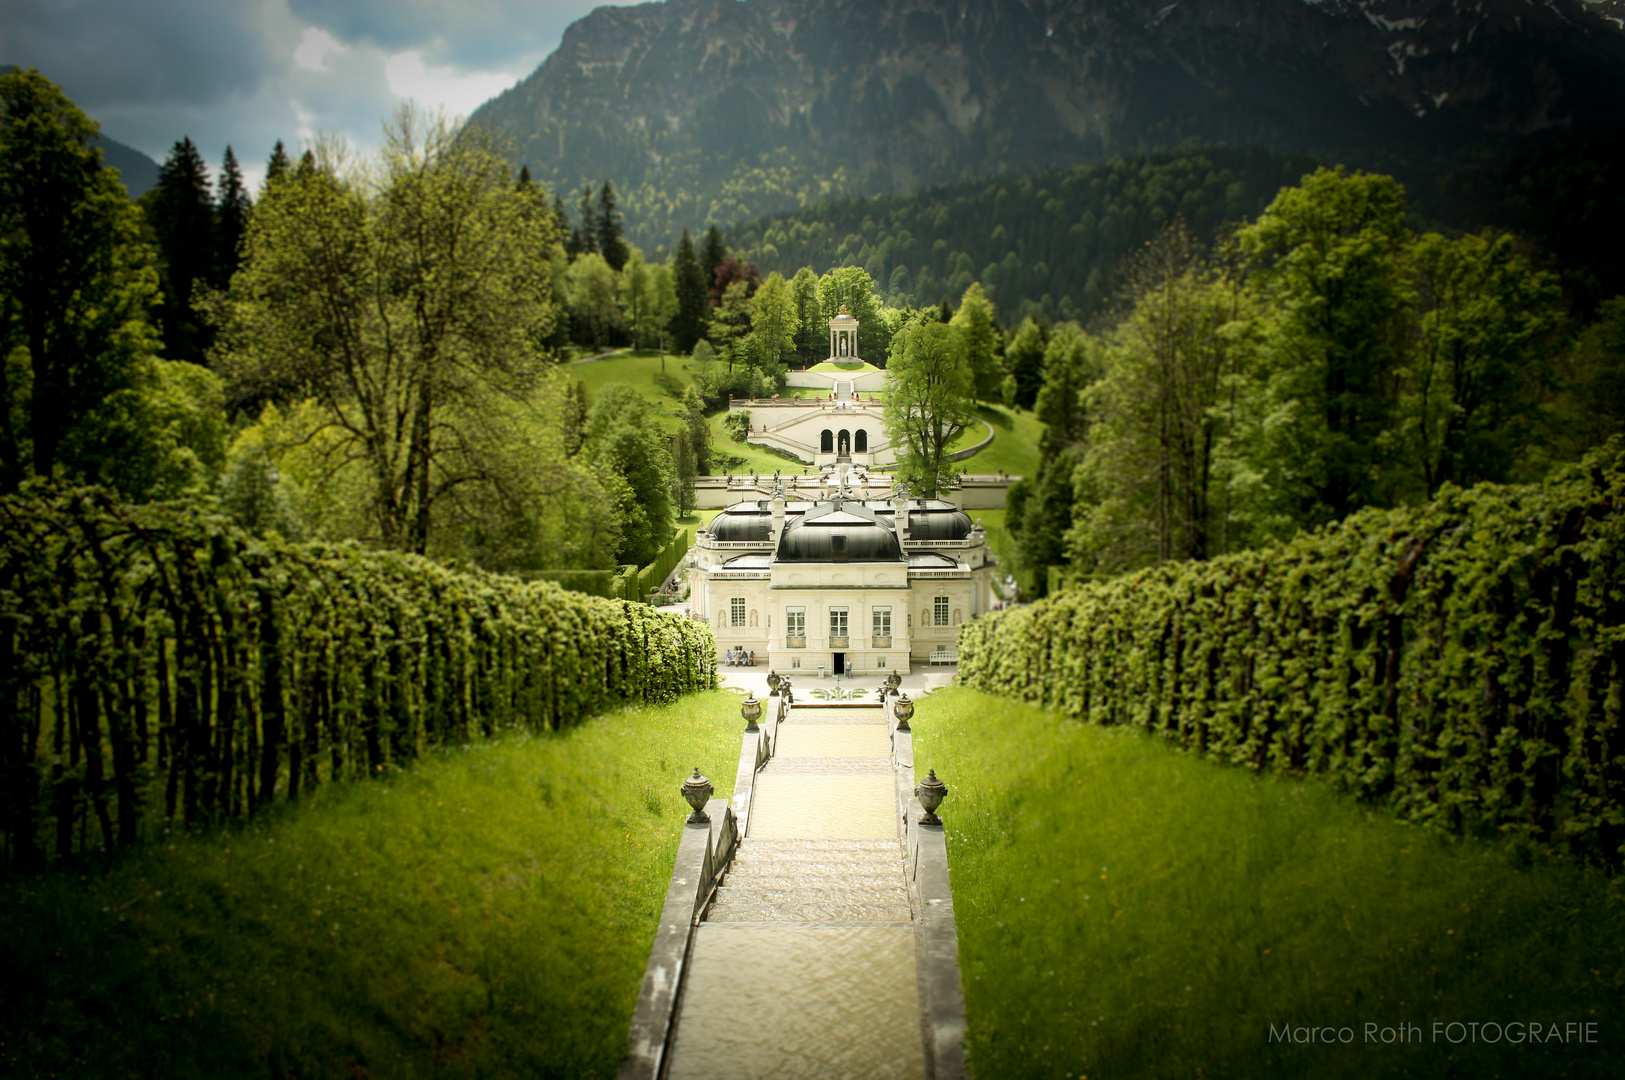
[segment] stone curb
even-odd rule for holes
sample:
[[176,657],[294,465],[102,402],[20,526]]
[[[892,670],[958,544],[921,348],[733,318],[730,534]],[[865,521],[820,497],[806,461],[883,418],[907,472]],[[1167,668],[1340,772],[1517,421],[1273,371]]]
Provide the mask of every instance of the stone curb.
[[729,803],[713,798],[706,805],[711,824],[684,824],[668,890],[642,981],[628,1037],[628,1047],[617,1072],[617,1080],[657,1080],[663,1074],[674,1021],[681,1004],[682,990],[695,930],[711,900],[718,880],[722,877],[747,830],[755,773],[771,756],[786,709],[776,692],[764,702],[760,731],[743,733],[733,798]]
[[922,1032],[929,1080],[970,1080],[964,1042],[966,1026],[964,997],[958,958],[957,934],[943,826],[920,824],[923,809],[914,795],[914,758],[911,732],[896,730],[891,708],[894,698],[888,696],[886,710],[892,732],[893,761],[896,767],[898,807],[903,834],[906,838],[905,871],[914,909],[917,913],[916,956],[922,1015]]

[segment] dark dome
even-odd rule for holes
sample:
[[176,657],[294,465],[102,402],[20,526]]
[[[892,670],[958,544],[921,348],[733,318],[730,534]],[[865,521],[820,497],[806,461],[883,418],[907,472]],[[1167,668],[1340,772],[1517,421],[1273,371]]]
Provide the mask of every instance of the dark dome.
[[924,508],[912,507],[908,513],[909,540],[932,541],[964,540],[969,534],[974,524],[967,513],[949,503],[932,500]]
[[711,523],[708,530],[713,540],[731,542],[767,542],[771,535],[771,517],[769,512],[764,510],[750,510],[730,509],[716,516]]
[[883,561],[901,561],[901,550],[894,532],[871,511],[856,503],[823,505],[798,520],[791,520],[786,524],[778,549],[778,560],[782,562]]

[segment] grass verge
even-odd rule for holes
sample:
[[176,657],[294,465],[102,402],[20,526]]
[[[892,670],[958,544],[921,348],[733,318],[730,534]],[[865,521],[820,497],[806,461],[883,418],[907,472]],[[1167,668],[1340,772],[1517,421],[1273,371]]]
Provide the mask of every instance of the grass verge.
[[[1523,865],[1509,846],[1450,840],[1351,802],[1318,783],[1259,776],[1188,755],[1131,730],[1087,727],[1053,713],[956,687],[925,698],[914,722],[917,768],[934,768],[953,791],[944,807],[974,1070],[979,1077],[1613,1077],[1625,1075],[1619,1020],[1625,981],[1625,889],[1617,879],[1574,865]],[[1508,1043],[1439,1024],[1555,1024],[1564,1041]],[[1332,1042],[1271,1041],[1271,1029],[1332,1028]],[[1580,1042],[1572,1026],[1595,1023],[1593,1043]]]
[[696,764],[715,782],[718,798],[730,794],[738,753],[738,696],[720,692],[690,696],[669,707],[626,709],[557,735],[513,736],[444,752],[374,783],[333,785],[243,825],[181,835],[133,854],[107,874],[66,872],[4,881],[0,955],[0,1071],[9,1076],[142,1077],[608,1077],[616,1071],[687,807],[676,789]]

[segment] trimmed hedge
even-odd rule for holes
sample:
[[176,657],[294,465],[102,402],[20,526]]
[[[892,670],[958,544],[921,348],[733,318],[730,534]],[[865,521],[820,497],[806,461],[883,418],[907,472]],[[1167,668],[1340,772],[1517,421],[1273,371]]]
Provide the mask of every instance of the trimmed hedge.
[[683,558],[693,543],[695,531],[690,525],[676,530],[672,539],[649,566],[640,571],[637,581],[638,599],[643,599],[659,587]]
[[1363,513],[1279,547],[1149,570],[971,621],[959,633],[960,676],[978,688],[1056,707],[1090,723],[1138,725],[1215,759],[1296,774],[1319,774],[1360,797],[1387,803],[1403,819],[1458,831],[1514,834],[1618,867],[1625,850],[1625,445],[1617,441],[1539,486],[1447,489],[1426,506]]
[[616,572],[608,570],[539,570],[517,572],[513,576],[529,581],[542,581],[551,582],[567,590],[608,599],[613,598],[612,588]]
[[293,798],[325,781],[369,776],[437,746],[509,728],[560,729],[625,701],[662,702],[715,683],[715,647],[708,627],[637,604],[588,597],[553,585],[443,567],[422,558],[352,546],[258,541],[228,523],[184,505],[123,506],[97,490],[0,498],[0,827],[7,861],[25,865],[135,842],[145,808],[162,800],[162,817],[187,823],[246,814],[277,797]]

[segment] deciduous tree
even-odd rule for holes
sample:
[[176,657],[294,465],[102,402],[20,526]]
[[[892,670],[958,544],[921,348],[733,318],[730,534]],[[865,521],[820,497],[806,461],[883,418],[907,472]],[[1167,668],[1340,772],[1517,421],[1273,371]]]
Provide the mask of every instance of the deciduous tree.
[[882,419],[887,435],[898,454],[900,474],[925,496],[932,497],[952,474],[948,457],[950,445],[974,419],[974,389],[970,369],[965,360],[963,344],[953,327],[929,321],[904,328],[901,348],[894,346],[885,381],[887,400]]
[[335,147],[268,190],[251,215],[244,262],[218,312],[224,327],[219,359],[235,381],[289,381],[314,401],[335,462],[363,462],[369,476],[370,510],[379,543],[422,553],[427,547],[435,508],[450,491],[486,482],[488,471],[479,449],[492,441],[469,426],[497,400],[523,398],[547,368],[540,349],[557,315],[548,280],[555,229],[538,192],[517,191],[509,167],[486,135],[403,107],[386,128],[386,144],[372,171],[347,168]]

